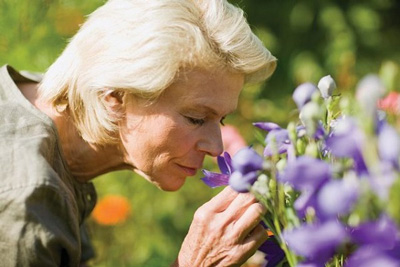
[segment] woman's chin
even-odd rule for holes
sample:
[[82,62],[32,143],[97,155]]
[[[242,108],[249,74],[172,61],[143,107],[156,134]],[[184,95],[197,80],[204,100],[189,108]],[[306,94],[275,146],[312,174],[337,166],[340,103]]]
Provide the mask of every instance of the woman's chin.
[[181,179],[177,180],[179,179],[170,182],[162,183],[154,183],[157,187],[164,191],[172,192],[175,191],[179,190],[184,184],[186,180],[186,178]]
[[136,169],[135,172],[137,173],[151,183],[158,187],[160,190],[167,191],[171,192],[179,190],[184,184],[186,180],[186,177],[170,177],[172,176],[164,177],[157,177],[148,175]]

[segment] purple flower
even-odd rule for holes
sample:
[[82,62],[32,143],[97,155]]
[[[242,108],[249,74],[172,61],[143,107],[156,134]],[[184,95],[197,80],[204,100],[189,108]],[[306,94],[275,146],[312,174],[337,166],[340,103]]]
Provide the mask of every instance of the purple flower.
[[345,229],[339,222],[332,220],[333,221],[328,221],[322,224],[305,224],[297,228],[283,232],[283,238],[287,243],[288,247],[298,255],[305,258],[305,263],[313,263],[318,265],[327,262],[334,254],[338,246],[344,242],[347,236]]
[[318,92],[318,89],[314,84],[310,83],[303,83],[296,88],[292,96],[294,101],[296,104],[299,110],[301,110],[303,106],[307,103],[312,99],[312,95],[316,92]]
[[[287,157],[289,162],[294,160],[296,156],[295,149],[290,139],[288,130],[282,128],[277,124],[270,122],[257,122],[252,124],[261,129],[269,132],[267,135],[265,140],[266,146],[264,150],[264,156],[267,157],[271,156],[275,154],[280,154],[287,153]],[[325,131],[323,126],[321,122],[317,123],[317,128],[313,137],[317,140],[323,139],[325,136]],[[306,130],[304,126],[296,126],[296,133],[299,138],[303,137],[306,133]]]
[[394,128],[387,124],[386,124],[381,127],[379,132],[378,141],[379,154],[381,159],[382,160],[391,164],[394,168],[399,169],[400,146],[400,139],[398,134]]
[[263,158],[258,154],[252,148],[248,147],[244,148],[243,148],[236,153],[232,159],[232,166],[234,170],[239,172],[243,174],[246,174],[250,172],[257,171],[262,169],[263,162]]
[[310,189],[304,190],[301,192],[300,196],[296,199],[294,203],[294,207],[297,213],[298,217],[303,218],[307,215],[306,214],[308,208],[312,208],[316,211],[318,210],[316,209],[317,203],[317,189],[311,188]]
[[236,172],[233,172],[229,179],[229,185],[236,191],[242,193],[249,192],[250,187],[254,184],[258,177],[258,175],[256,171],[249,172],[245,174],[242,173],[238,171],[234,171]]
[[351,238],[359,247],[356,252],[351,255],[347,261],[345,267],[366,266],[393,266],[400,267],[400,245],[399,232],[395,223],[386,215],[382,215],[378,220],[363,223],[357,227],[352,228],[349,232]]
[[386,90],[383,83],[377,75],[367,75],[357,84],[356,91],[356,98],[365,112],[366,112],[370,115],[374,115],[377,109],[377,105],[378,101],[384,94]]
[[[400,260],[393,257],[381,249],[374,247],[365,246],[360,248],[354,253],[349,257],[345,264],[345,267],[360,267],[358,266],[367,267],[395,267],[400,267]],[[396,252],[399,253],[399,251]]]
[[203,170],[203,174],[206,176],[200,179],[208,186],[212,188],[228,185],[229,181],[229,175],[212,172],[211,172],[207,170]]
[[230,175],[231,174],[233,169],[232,164],[232,162],[230,154],[226,152],[224,152],[223,157],[219,156],[217,157],[217,161],[221,172],[224,174]]
[[[269,132],[266,137],[265,142],[266,142],[266,146],[264,150],[264,156],[271,156],[277,153],[279,154],[288,153],[288,158],[291,159],[295,157],[295,152],[290,140],[288,131],[282,128],[277,124],[270,122],[257,122],[252,124],[261,129]],[[304,129],[298,127],[297,132],[298,132]]]
[[397,177],[397,172],[393,165],[389,162],[381,161],[372,167],[377,170],[367,177],[369,182],[372,189],[382,200],[387,201],[389,196],[390,189]]
[[392,249],[391,249],[387,251],[387,255],[399,261],[400,261],[400,237],[398,232],[397,237],[395,244]]
[[368,170],[362,154],[362,150],[363,144],[365,137],[361,131],[356,125],[352,119],[346,118],[338,121],[336,126],[330,137],[326,141],[326,145],[330,152],[335,156],[340,158],[344,157],[353,158],[354,162],[354,167],[358,174],[367,174]]
[[291,184],[296,190],[307,190],[312,189],[319,188],[322,184],[331,179],[331,167],[327,162],[307,156],[302,156],[297,158],[297,160],[289,163],[282,173],[279,174],[278,179],[282,182],[287,182]]
[[281,248],[277,242],[274,237],[271,237],[259,247],[258,250],[261,251],[266,254],[265,260],[266,259],[267,261],[267,265],[266,263],[265,267],[272,267],[276,266],[284,259],[285,255],[284,251]]
[[236,153],[232,159],[232,166],[234,171],[231,175],[229,179],[229,185],[235,190],[239,192],[248,192],[250,188],[258,178],[258,174],[257,171],[261,170],[263,166],[263,158],[259,155],[250,147],[247,147],[240,150]]
[[282,129],[281,128],[278,124],[271,122],[255,122],[257,123],[253,123],[253,125],[261,129],[266,131],[270,131],[278,129]]
[[394,247],[396,243],[396,239],[398,232],[395,224],[387,215],[383,215],[376,221],[372,221],[363,223],[357,227],[352,228],[350,231],[350,235],[353,241],[358,244],[364,246],[366,245],[376,247],[382,249],[390,249]]
[[288,131],[285,129],[279,128],[281,129],[276,129],[269,132],[266,137],[266,146],[264,152],[264,156],[271,156],[277,153],[282,154],[287,152],[290,146],[292,146],[292,145],[289,138]]
[[292,185],[296,190],[301,191],[301,194],[294,203],[294,207],[297,212],[299,217],[304,217],[308,207],[313,207],[316,211],[317,199],[317,193],[323,184],[331,179],[331,168],[329,164],[324,161],[307,156],[302,156],[293,161],[288,163],[287,167],[282,171],[284,172],[278,174],[278,180],[281,182],[286,182]]
[[351,209],[356,201],[358,197],[358,191],[357,182],[349,179],[341,179],[339,180],[332,180],[324,184],[321,188],[317,194],[317,209],[316,213],[318,214],[320,219],[334,219],[339,215],[343,215],[348,213]]
[[320,265],[322,264],[319,264],[311,262],[304,262],[297,264],[296,267],[323,267],[324,265],[325,264]]
[[212,188],[222,186],[230,185],[235,190],[239,192],[248,192],[250,188],[258,178],[257,171],[262,169],[263,163],[263,158],[252,149],[248,147],[238,151],[232,159],[228,153],[224,151],[223,157],[218,155],[217,159],[220,170],[222,173],[211,172],[207,170],[203,170],[205,177],[201,178],[204,183]]
[[207,170],[203,170],[203,174],[206,176],[200,179],[207,185],[212,188],[220,186],[225,186],[229,184],[229,178],[233,170],[232,164],[230,155],[226,152],[224,152],[223,156],[219,156],[218,155],[217,160],[221,173],[219,173],[211,172]]
[[[315,132],[313,136],[312,137],[317,140],[321,140],[325,138],[325,129],[321,121],[320,120],[317,124],[317,127]],[[306,135],[306,130],[305,126],[301,125],[299,127],[298,125],[296,129],[297,133],[297,136],[300,138]]]

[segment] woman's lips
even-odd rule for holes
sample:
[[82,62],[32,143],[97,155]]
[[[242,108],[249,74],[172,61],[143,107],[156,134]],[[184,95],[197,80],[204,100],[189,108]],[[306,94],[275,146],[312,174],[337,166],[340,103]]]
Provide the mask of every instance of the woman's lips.
[[194,176],[197,172],[197,168],[188,167],[178,164],[177,164],[185,173],[186,174],[189,176]]

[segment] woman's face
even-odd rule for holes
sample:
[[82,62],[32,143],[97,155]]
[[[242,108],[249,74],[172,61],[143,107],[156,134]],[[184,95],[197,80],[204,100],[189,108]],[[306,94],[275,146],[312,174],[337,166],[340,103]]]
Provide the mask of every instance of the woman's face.
[[134,167],[136,171],[163,190],[170,191],[178,190],[184,183],[187,176],[193,176],[202,166],[205,155],[217,156],[223,152],[220,125],[224,117],[236,109],[239,95],[244,82],[244,75],[221,71],[215,72],[208,72],[201,70],[194,70],[183,73],[177,81],[165,90],[155,103],[150,103],[146,100],[133,97],[129,97],[126,104],[124,119],[120,123],[120,133],[125,155],[125,161]]

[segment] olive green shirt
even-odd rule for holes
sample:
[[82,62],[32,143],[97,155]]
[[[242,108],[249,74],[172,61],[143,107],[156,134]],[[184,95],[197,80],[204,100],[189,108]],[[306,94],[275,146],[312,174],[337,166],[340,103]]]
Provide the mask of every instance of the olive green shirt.
[[56,128],[51,119],[32,105],[22,94],[15,82],[37,82],[40,77],[26,73],[22,75],[7,65],[0,68],[0,266],[77,266],[82,262],[93,256],[93,251],[88,243],[86,231],[83,226],[83,222],[93,209],[96,201],[96,194],[92,183],[78,183],[70,173],[63,157]]

